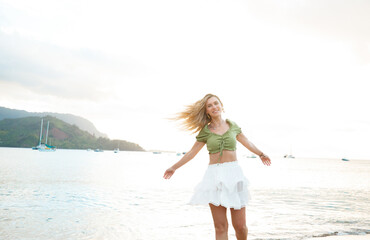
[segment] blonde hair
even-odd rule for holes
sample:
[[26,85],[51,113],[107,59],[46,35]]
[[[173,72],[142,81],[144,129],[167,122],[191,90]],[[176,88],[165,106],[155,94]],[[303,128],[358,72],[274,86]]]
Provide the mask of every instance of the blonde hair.
[[221,104],[222,107],[223,105],[219,97],[213,94],[206,94],[202,99],[198,101],[193,104],[186,106],[185,110],[176,114],[176,116],[172,119],[175,120],[182,121],[181,124],[184,130],[191,131],[194,133],[198,132],[206,125],[211,121],[211,118],[207,116],[206,111],[206,104],[209,98],[216,97]]

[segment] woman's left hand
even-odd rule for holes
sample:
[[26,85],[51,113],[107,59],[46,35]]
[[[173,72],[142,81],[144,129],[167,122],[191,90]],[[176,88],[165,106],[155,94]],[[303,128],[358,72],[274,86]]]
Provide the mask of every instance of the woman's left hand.
[[260,156],[260,158],[262,161],[264,165],[269,166],[271,165],[271,161],[269,157],[268,156],[263,154],[263,155]]
[[171,167],[169,169],[168,168],[164,174],[163,178],[168,179],[170,179],[175,172],[175,169]]

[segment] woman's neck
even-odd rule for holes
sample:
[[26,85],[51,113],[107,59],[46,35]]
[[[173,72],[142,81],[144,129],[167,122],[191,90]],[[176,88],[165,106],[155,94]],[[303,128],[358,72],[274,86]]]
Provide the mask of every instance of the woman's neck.
[[225,120],[220,116],[221,117],[213,118],[212,117],[211,124],[214,126],[219,126],[223,123],[224,123]]

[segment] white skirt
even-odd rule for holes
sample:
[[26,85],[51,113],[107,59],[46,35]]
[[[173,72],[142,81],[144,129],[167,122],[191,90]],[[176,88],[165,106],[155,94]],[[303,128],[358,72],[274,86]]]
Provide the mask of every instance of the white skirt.
[[229,162],[214,164],[209,165],[201,182],[196,186],[194,194],[188,204],[195,205],[207,205],[210,203],[216,206],[222,206],[228,208],[232,208],[237,210],[245,207],[250,199],[250,194],[248,189],[249,181],[244,175],[242,169],[237,161]]

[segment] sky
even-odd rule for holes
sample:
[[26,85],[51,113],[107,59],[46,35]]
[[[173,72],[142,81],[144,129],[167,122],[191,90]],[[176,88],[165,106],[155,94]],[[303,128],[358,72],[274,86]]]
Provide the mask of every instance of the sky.
[[[168,0],[103,1],[71,0],[0,0],[0,106],[36,112],[47,112],[70,113],[89,119],[101,132],[105,133],[112,139],[122,139],[138,143],[147,150],[188,151],[195,142],[195,135],[181,130],[176,122],[169,120],[175,114],[209,93],[217,94],[223,102],[225,110],[224,117],[235,121],[254,144],[270,156],[280,156],[291,153],[297,157],[370,158],[370,97],[368,84],[370,77],[370,3],[366,0],[282,0],[227,1],[191,0],[186,1]],[[239,146],[241,154],[249,154],[243,147]]]

